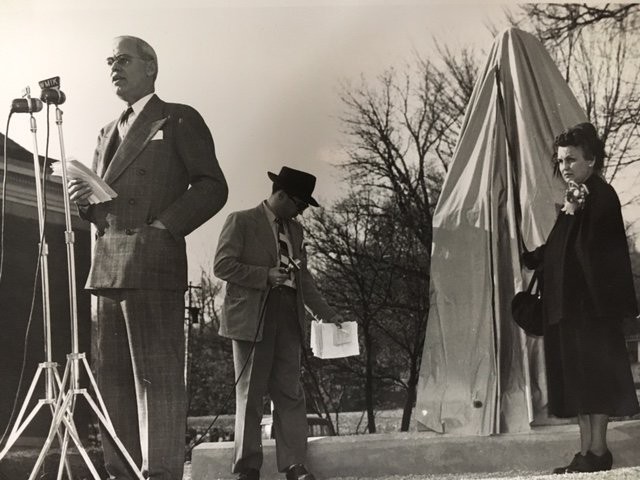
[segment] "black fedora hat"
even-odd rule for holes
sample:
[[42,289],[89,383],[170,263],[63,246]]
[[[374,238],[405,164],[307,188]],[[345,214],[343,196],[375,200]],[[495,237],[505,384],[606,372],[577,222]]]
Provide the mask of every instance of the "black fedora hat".
[[306,202],[315,207],[319,206],[317,202],[312,196],[316,181],[316,177],[314,175],[298,170],[283,166],[277,175],[271,172],[267,172],[270,179],[280,188],[288,194]]

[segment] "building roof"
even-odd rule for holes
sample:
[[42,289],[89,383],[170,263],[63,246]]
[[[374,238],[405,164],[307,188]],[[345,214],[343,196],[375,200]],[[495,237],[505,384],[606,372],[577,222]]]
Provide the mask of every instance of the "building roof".
[[[8,158],[26,162],[33,162],[33,153],[10,138],[6,139],[4,134],[0,132],[0,160],[4,154],[4,150],[5,138],[7,141],[7,154]],[[44,163],[44,156],[39,155],[40,163]],[[55,159],[49,158],[49,164],[59,160]]]
[[[3,157],[5,138],[7,149],[7,188],[5,192],[1,192],[6,200],[6,214],[27,218],[37,218],[37,203],[35,183],[35,176],[32,153],[21,145],[0,133],[0,180],[3,179],[5,166]],[[62,178],[55,176],[51,176],[52,171],[50,165],[60,160],[49,158],[47,162],[46,189],[46,205],[48,221],[59,224],[64,224],[65,217],[64,201],[62,191]],[[76,207],[71,211],[73,224],[75,229],[84,230],[89,230],[89,223],[80,219]],[[39,155],[40,165],[44,164],[44,156]]]

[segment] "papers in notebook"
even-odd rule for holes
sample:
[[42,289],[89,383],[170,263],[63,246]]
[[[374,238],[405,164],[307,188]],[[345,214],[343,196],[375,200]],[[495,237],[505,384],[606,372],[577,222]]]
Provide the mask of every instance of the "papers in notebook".
[[[91,204],[102,203],[117,197],[117,193],[89,168],[76,159],[67,159],[67,175],[68,179],[79,179],[84,181],[89,184],[92,189],[93,193],[88,199]],[[62,177],[62,162],[57,162],[52,165],[53,175]]]
[[334,323],[324,323],[314,320],[311,326],[311,347],[312,351],[315,356],[323,359],[340,358],[350,356],[359,355],[359,347],[357,327],[357,323],[352,321],[342,323],[340,329]]

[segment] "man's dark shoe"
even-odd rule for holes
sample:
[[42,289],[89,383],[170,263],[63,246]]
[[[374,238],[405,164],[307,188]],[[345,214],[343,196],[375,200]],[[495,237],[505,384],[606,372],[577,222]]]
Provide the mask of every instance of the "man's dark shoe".
[[239,473],[237,480],[259,480],[260,478],[260,471],[256,469],[253,469],[249,468]]
[[294,464],[287,468],[286,473],[286,480],[315,480],[315,477],[306,469],[304,465],[300,464]]
[[594,467],[592,464],[590,454],[582,455],[579,451],[574,457],[570,464],[566,466],[562,467],[555,468],[553,471],[554,474],[564,474],[569,473],[588,472],[592,472]]
[[598,471],[606,471],[611,470],[612,466],[613,460],[611,452],[608,449],[604,454],[600,455],[595,455],[593,452],[589,451],[587,453],[589,460],[593,467],[593,472]]

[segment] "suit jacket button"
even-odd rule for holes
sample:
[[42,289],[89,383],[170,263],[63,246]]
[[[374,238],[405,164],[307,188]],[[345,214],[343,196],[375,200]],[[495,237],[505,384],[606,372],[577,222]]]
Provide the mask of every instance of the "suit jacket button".
[[137,171],[137,174],[141,176],[146,174],[146,170],[141,168],[140,167]]
[[128,203],[131,205],[134,205],[136,202],[134,198],[130,198],[132,199],[129,199]]
[[127,228],[125,231],[126,234],[129,235],[133,235],[134,233],[135,232],[131,229]]

